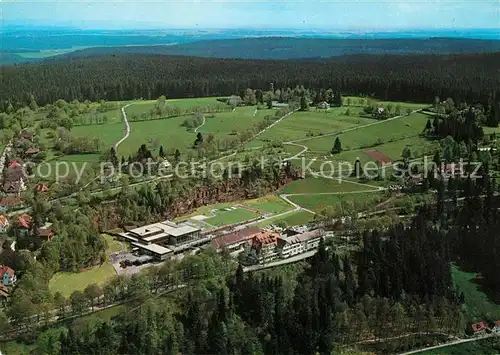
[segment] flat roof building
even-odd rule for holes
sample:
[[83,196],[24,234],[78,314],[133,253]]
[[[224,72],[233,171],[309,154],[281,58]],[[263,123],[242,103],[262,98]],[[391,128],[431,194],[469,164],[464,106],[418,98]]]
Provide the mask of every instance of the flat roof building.
[[153,256],[160,260],[164,260],[172,255],[179,245],[190,244],[200,238],[201,229],[190,224],[186,223],[177,223],[169,221],[164,221],[132,229],[126,232],[120,233],[120,236],[145,253]]

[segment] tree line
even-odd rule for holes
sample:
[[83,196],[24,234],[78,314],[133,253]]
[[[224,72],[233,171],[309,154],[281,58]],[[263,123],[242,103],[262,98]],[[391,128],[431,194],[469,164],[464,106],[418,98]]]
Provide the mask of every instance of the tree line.
[[[297,60],[279,61],[178,57],[155,55],[119,55],[57,60],[38,64],[31,64],[2,68],[2,84],[0,88],[0,111],[10,112],[31,103],[33,98],[39,104],[43,105],[62,99],[67,101],[88,99],[92,101],[103,99],[112,101],[142,98],[149,99],[165,95],[170,98],[217,96],[226,96],[242,92],[250,87],[267,89],[272,82],[275,88],[284,89],[301,85],[354,95],[369,93],[381,100],[431,102],[435,96],[452,97],[458,102],[473,102],[480,101],[486,104],[491,93],[500,87],[496,71],[500,53],[443,56],[425,55],[385,55],[349,56],[324,60]],[[251,103],[255,98],[246,96]]]

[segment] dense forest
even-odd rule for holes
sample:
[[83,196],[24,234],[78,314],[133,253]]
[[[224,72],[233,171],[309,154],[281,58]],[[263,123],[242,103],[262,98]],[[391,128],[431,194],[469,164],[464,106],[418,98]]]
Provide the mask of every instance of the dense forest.
[[369,94],[379,99],[401,101],[432,102],[436,96],[453,98],[457,102],[481,102],[487,105],[490,94],[500,86],[500,79],[497,72],[500,53],[440,56],[432,55],[370,55],[348,56],[325,60],[289,60],[277,61],[176,57],[156,55],[116,55],[60,60],[39,64],[30,64],[2,68],[0,92],[0,111],[11,112],[30,103],[33,99],[42,106],[60,99],[69,100],[122,100],[140,98],[150,99],[165,95],[170,98],[230,95],[249,88],[267,90],[273,82],[275,88],[286,88],[301,85],[307,88],[329,89],[347,94]]

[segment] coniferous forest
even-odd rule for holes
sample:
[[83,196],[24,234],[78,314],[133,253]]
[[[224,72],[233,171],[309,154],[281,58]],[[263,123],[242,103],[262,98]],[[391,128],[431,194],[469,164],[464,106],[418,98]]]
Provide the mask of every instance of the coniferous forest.
[[456,102],[481,102],[487,105],[490,94],[500,86],[500,79],[497,72],[500,53],[437,56],[433,55],[365,55],[313,60],[285,60],[279,61],[178,57],[173,56],[121,54],[93,57],[55,60],[39,64],[29,64],[2,68],[0,91],[0,111],[18,108],[28,104],[34,98],[38,104],[44,105],[59,100],[125,100],[141,98],[150,99],[165,95],[170,98],[197,97],[237,94],[248,87],[266,89],[273,83],[275,88],[284,88],[302,85],[319,89],[328,88],[348,94],[369,94],[379,99],[399,101],[432,102],[435,96],[454,98]]

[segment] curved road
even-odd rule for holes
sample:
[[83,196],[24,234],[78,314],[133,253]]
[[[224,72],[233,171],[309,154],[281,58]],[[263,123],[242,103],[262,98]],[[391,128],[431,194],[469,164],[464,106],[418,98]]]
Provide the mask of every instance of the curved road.
[[126,129],[126,133],[125,136],[120,139],[114,146],[116,152],[120,144],[128,138],[130,134],[130,125],[127,119],[125,108],[126,108],[133,104],[134,103],[129,103],[121,108],[123,121],[125,122]]

